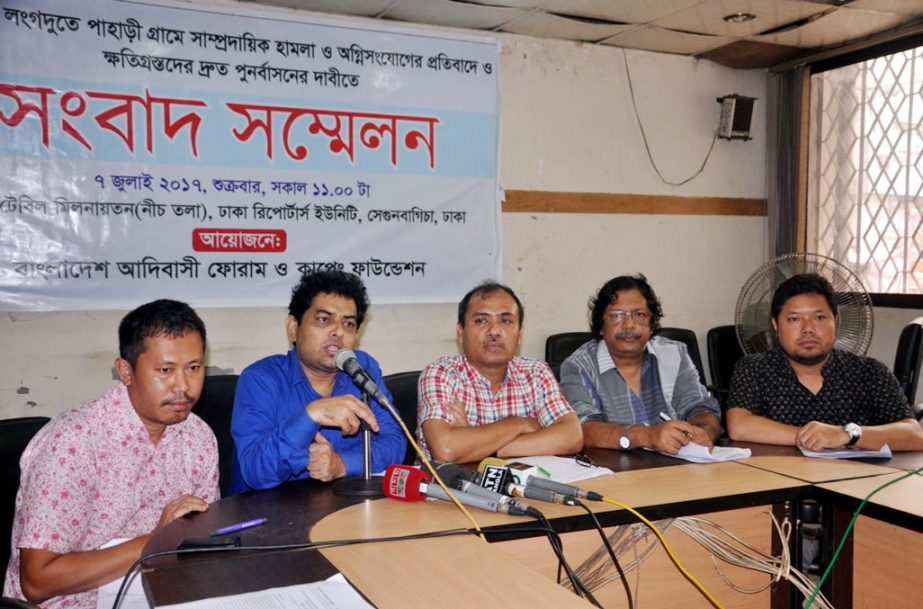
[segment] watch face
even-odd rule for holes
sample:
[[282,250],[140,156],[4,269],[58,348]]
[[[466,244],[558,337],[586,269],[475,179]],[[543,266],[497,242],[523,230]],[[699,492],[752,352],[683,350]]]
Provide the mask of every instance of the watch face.
[[619,439],[619,444],[622,449],[627,450],[631,448],[631,441],[628,435],[622,435]]

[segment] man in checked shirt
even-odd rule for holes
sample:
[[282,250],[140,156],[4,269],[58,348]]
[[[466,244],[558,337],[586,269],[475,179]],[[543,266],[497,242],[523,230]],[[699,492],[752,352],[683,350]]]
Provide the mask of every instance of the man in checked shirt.
[[523,307],[511,288],[494,282],[486,282],[472,289],[459,304],[456,332],[462,353],[442,358],[424,369],[419,380],[418,436],[425,451],[438,461],[458,463],[476,461],[491,455],[506,457],[574,453],[581,449],[583,441],[581,426],[575,413],[561,393],[550,369],[544,362],[516,355],[522,339]]

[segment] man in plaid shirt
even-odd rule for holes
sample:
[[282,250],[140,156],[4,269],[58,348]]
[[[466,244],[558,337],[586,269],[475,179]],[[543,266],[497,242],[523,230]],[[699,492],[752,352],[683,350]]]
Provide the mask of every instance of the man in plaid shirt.
[[522,304],[510,287],[487,281],[473,289],[459,303],[457,337],[462,347],[462,354],[441,359],[423,369],[419,382],[418,437],[424,450],[437,461],[458,463],[476,461],[494,454],[500,457],[574,453],[582,449],[583,437],[578,418],[560,391],[552,372],[544,362],[514,355],[521,344],[523,312]]

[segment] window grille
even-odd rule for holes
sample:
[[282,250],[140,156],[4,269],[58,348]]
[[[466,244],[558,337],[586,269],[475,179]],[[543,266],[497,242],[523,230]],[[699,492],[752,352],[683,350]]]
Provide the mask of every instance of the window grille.
[[850,267],[860,277],[869,293],[923,294],[923,46],[812,75],[808,187],[808,249],[835,258]]

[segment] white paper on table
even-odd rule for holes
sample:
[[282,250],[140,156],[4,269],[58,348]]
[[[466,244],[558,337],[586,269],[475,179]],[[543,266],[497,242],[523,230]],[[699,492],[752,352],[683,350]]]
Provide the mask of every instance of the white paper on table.
[[732,460],[745,459],[751,457],[751,449],[715,446],[711,450],[701,445],[690,442],[679,449],[677,454],[661,453],[662,454],[692,462],[699,463],[719,462]]
[[[120,603],[119,609],[149,609],[149,605],[142,586],[142,578],[140,570],[136,569],[130,578],[129,583]],[[117,592],[123,581],[123,576],[114,581],[104,585],[98,589],[97,609],[112,609]],[[99,550],[120,544],[129,540],[128,538],[116,538],[102,545]]]
[[605,467],[581,465],[572,457],[567,458],[555,456],[533,456],[512,459],[510,460],[540,467],[551,473],[550,480],[563,483],[570,483],[615,473],[610,469]]
[[892,451],[886,443],[878,450],[871,450],[848,448],[826,449],[822,451],[812,451],[799,446],[801,451],[806,457],[821,458],[841,459],[860,458],[892,458]]
[[159,609],[276,609],[280,607],[295,609],[374,609],[371,605],[352,587],[342,574],[338,573],[325,581],[274,588],[248,593],[218,597],[165,606]]

